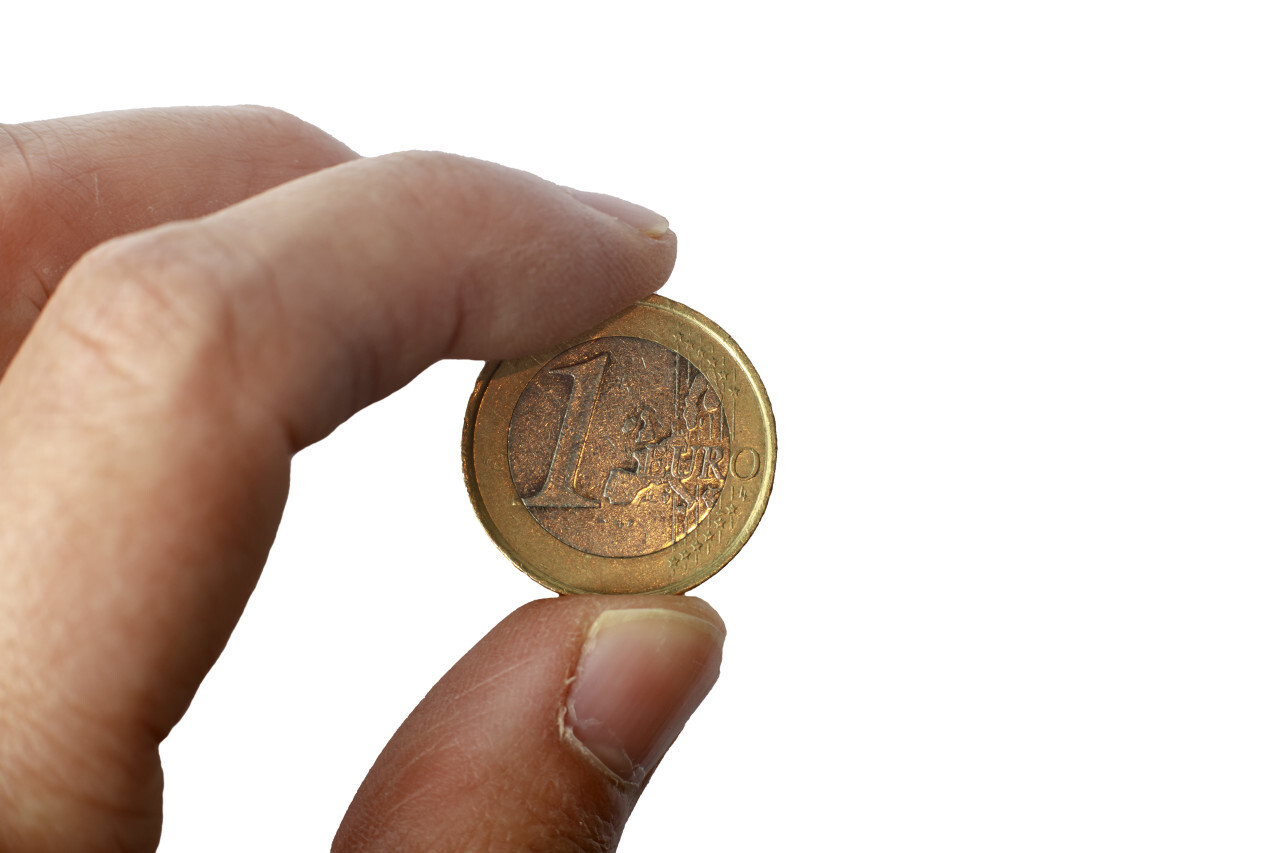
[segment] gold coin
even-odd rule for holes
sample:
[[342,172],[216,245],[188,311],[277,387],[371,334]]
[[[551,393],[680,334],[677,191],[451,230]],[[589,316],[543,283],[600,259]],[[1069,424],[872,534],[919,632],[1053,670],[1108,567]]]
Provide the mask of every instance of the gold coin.
[[539,355],[487,364],[479,376],[466,413],[462,446],[464,474],[474,509],[493,541],[519,568],[550,589],[563,593],[680,593],[700,584],[726,564],[751,536],[767,504],[774,474],[776,439],[772,411],[760,378],[735,342],[710,320],[679,303],[653,295],[585,334]]

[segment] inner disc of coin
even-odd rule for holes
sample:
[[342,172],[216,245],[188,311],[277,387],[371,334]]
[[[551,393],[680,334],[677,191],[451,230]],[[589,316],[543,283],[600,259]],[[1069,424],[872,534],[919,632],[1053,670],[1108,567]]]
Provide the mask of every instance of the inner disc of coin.
[[591,554],[609,557],[641,556],[667,548],[693,531],[715,506],[724,484],[730,436],[720,397],[694,364],[657,342],[631,337],[604,337],[572,347],[549,361],[532,379],[517,401],[508,431],[508,462],[516,493],[539,525],[566,545]]

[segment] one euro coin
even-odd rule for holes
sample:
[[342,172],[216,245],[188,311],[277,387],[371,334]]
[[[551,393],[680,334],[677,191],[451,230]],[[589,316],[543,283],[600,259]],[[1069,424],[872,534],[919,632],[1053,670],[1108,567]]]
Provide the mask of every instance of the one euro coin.
[[684,305],[655,295],[627,309],[586,334],[537,355],[487,364],[480,374],[466,413],[462,446],[464,474],[474,508],[490,537],[514,564],[544,586],[561,593],[681,593],[704,582],[735,556],[753,533],[767,505],[773,480],[777,444],[772,410],[760,378],[742,350],[719,326]]

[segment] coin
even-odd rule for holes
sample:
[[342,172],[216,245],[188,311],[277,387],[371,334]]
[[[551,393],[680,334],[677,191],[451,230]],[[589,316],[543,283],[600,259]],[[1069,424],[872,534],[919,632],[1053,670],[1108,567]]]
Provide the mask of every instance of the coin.
[[703,582],[734,557],[755,529],[768,502],[774,473],[776,438],[771,406],[757,373],[736,343],[714,323],[682,304],[655,295],[627,309],[587,333],[539,355],[487,364],[480,374],[465,417],[462,446],[464,475],[475,511],[495,544],[521,569],[546,587],[561,593],[681,593]]

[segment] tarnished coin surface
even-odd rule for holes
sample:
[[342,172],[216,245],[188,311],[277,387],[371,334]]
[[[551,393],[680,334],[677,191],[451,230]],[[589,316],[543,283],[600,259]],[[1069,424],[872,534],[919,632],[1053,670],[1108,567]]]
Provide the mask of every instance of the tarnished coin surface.
[[521,569],[547,587],[562,593],[679,593],[702,583],[734,557],[754,530],[766,506],[773,479],[776,444],[773,415],[759,376],[733,340],[711,321],[679,303],[653,295],[582,336],[536,356],[487,364],[479,377],[467,411],[462,445],[464,474],[476,513],[499,548]]

